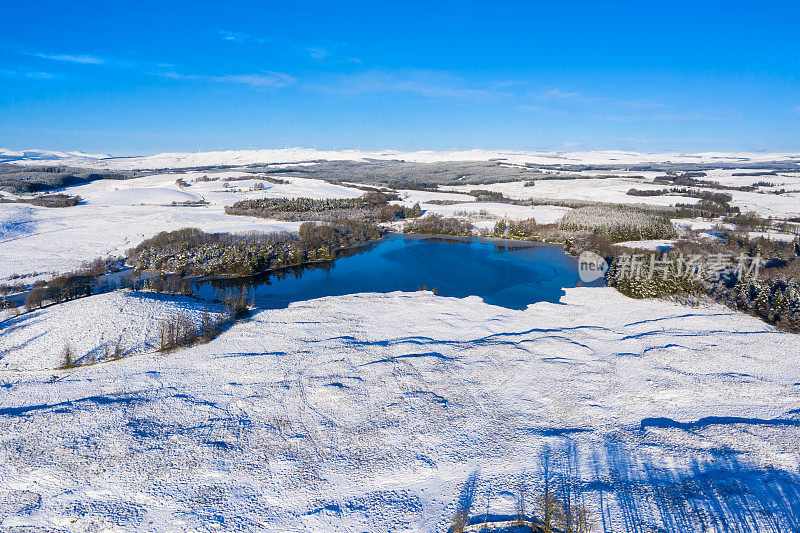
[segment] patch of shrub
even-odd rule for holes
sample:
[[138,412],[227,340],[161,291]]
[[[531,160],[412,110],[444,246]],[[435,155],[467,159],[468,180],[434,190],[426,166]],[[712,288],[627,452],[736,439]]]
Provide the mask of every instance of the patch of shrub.
[[337,250],[377,240],[382,236],[379,228],[373,223],[354,220],[341,220],[330,224],[302,223],[298,234],[282,233],[266,234],[262,233],[236,234],[222,233],[208,234],[194,228],[187,228],[170,232],[162,232],[147,240],[128,252],[128,258],[138,271],[172,272],[181,276],[247,276],[268,271],[306,263],[332,260]]
[[0,188],[7,187],[17,191],[29,193],[42,191],[90,182],[101,179],[108,179],[123,180],[142,176],[147,174],[137,171],[114,171],[89,169],[55,165],[25,166],[10,164],[0,164]]
[[495,224],[492,236],[513,239],[540,239],[544,229],[543,225],[537,224],[533,218],[517,221],[509,221],[503,220],[499,221]]
[[472,202],[472,200],[461,200],[439,199],[432,199],[434,200],[429,200],[425,203],[432,205],[446,206],[462,204]]
[[437,215],[427,215],[427,216],[415,219],[408,223],[404,228],[404,233],[428,234],[449,235],[457,236],[470,235],[473,233],[473,227],[471,223],[454,218],[448,218]]
[[331,221],[339,219],[362,219],[378,221],[385,221],[415,216],[422,212],[418,207],[409,209],[402,206],[393,205],[388,202],[401,199],[395,194],[373,190],[364,193],[360,198],[330,199],[292,198],[266,198],[240,201],[225,208],[226,214],[251,216],[290,221]]
[[25,301],[25,307],[30,310],[39,307],[43,307],[46,302],[58,303],[90,295],[98,291],[108,290],[108,287],[99,285],[98,280],[102,275],[112,270],[116,271],[119,265],[116,260],[98,258],[91,262],[86,263],[78,270],[59,275],[46,282],[40,281],[36,283],[28,294]]
[[[752,314],[787,331],[800,332],[800,238],[791,243],[761,238],[749,238],[746,233],[732,232],[722,240],[709,243],[679,241],[671,251],[658,257],[654,254],[641,254],[644,260],[632,266],[629,256],[623,256],[618,249],[585,247],[604,256],[611,264],[607,277],[608,283],[624,294],[636,298],[667,297],[679,295],[712,299],[735,309]],[[750,270],[753,258],[759,258],[763,263],[759,269]],[[739,261],[745,261],[745,269],[738,268]],[[724,260],[726,265],[719,267],[719,262]],[[707,268],[716,263],[717,268]]]
[[670,194],[671,190],[669,189],[637,189],[633,188],[628,190],[626,194],[631,196],[646,197],[662,196],[665,195]]
[[54,208],[58,208],[71,207],[77,205],[82,200],[80,196],[71,196],[64,194],[54,194],[25,198],[19,198],[12,200],[5,198],[0,198],[0,203],[25,203],[41,207]]
[[177,313],[161,321],[159,325],[159,351],[168,351],[176,348],[191,346],[199,342],[210,342],[230,325],[240,318],[247,315],[249,309],[245,291],[235,292],[231,291],[223,299],[225,313],[212,316],[207,310],[202,314],[200,324],[196,324],[192,319],[184,315]]
[[467,194],[475,197],[476,201],[481,202],[503,202],[505,198],[502,192],[480,189],[472,190]]
[[771,170],[762,170],[764,171],[741,172],[735,172],[730,175],[738,177],[745,177],[768,176],[773,176],[778,175],[777,171]]
[[559,228],[564,231],[575,232],[589,232],[607,235],[615,242],[634,240],[672,239],[678,236],[669,218],[648,213],[633,209],[602,207],[583,207],[567,212],[562,219]]

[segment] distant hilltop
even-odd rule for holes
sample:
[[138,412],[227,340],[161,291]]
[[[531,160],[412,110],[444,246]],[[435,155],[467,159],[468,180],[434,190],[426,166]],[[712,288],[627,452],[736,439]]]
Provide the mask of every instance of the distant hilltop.
[[111,157],[107,154],[90,154],[78,151],[62,152],[64,151],[52,151],[36,149],[18,150],[12,150],[0,148],[0,162],[31,161],[51,161],[74,160],[97,160]]
[[524,151],[472,149],[468,150],[403,152],[394,150],[375,151],[347,150],[332,151],[303,148],[283,148],[185,153],[165,153],[148,156],[124,157],[112,157],[106,154],[90,154],[78,151],[16,150],[0,149],[0,162],[23,164],[66,165],[85,166],[118,170],[137,170],[278,164],[312,163],[319,161],[351,161],[390,160],[423,163],[455,161],[492,161],[514,165],[558,166],[590,166],[613,167],[655,164],[696,165],[728,167],[750,167],[761,164],[771,164],[790,168],[796,166],[800,169],[800,154],[781,153],[711,152],[691,153],[681,152],[657,153],[643,153],[627,151]]

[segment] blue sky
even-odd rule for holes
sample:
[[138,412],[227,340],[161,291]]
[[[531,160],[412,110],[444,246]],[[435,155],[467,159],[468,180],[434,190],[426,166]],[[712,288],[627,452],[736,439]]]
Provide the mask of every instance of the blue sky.
[[800,151],[800,2],[420,2],[227,2],[4,2],[0,38],[0,146],[10,148],[74,149],[134,155],[160,152],[298,146],[323,148],[400,149],[500,148],[573,150],[578,149]]

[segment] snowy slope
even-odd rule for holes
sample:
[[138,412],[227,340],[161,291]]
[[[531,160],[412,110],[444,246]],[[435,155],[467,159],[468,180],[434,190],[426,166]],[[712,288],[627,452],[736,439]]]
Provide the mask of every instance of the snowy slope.
[[[465,483],[474,478],[473,515],[512,513],[520,487],[526,486],[529,510],[541,483],[542,458],[549,448],[558,472],[574,480],[600,531],[625,531],[632,523],[668,531],[729,531],[723,523],[745,524],[751,530],[789,531],[797,521],[799,432],[797,424],[800,337],[776,332],[758,320],[720,307],[687,308],[665,302],[630,300],[610,289],[569,289],[561,304],[538,303],[521,312],[486,305],[477,298],[441,298],[428,293],[360,294],[296,303],[284,310],[261,311],[208,344],[164,354],[145,355],[69,371],[1,372],[0,419],[0,525],[111,530],[445,531]],[[89,327],[94,316],[88,306],[68,317],[77,329]],[[67,317],[49,312],[38,317],[57,328]],[[28,324],[10,334],[23,339]],[[34,345],[19,348],[36,357]]]
[[477,161],[500,160],[509,163],[519,164],[530,163],[546,165],[579,164],[637,164],[661,162],[682,163],[724,163],[729,164],[780,161],[800,162],[800,154],[778,153],[719,153],[715,152],[697,153],[643,153],[624,151],[580,151],[576,152],[492,150],[432,151],[405,152],[393,150],[374,151],[346,150],[331,151],[302,148],[285,148],[281,149],[241,150],[188,153],[166,153],[143,157],[113,158],[96,161],[100,156],[85,154],[76,155],[72,162],[79,163],[82,158],[85,165],[113,169],[151,169],[182,168],[223,165],[235,166],[262,163],[282,164],[322,160],[347,160],[360,161],[368,159],[397,160],[420,162],[449,161]]
[[[242,172],[217,173],[218,181],[193,182],[204,174],[202,173],[162,174],[127,180],[100,180],[66,189],[67,193],[81,196],[83,203],[73,207],[55,209],[8,203],[0,205],[0,283],[16,274],[63,272],[74,270],[84,262],[98,257],[117,256],[159,232],[194,226],[208,232],[296,231],[300,223],[274,221],[259,218],[225,215],[224,207],[242,199],[279,196],[284,197],[344,198],[360,196],[364,191],[314,180],[292,178],[285,184],[276,185],[253,180],[231,181],[229,189],[223,187],[224,179],[243,176]],[[205,200],[209,205],[173,206],[173,202]],[[191,184],[183,189],[175,183],[179,177]],[[264,190],[249,191],[255,183],[266,184]]]
[[19,150],[12,150],[0,148],[0,163],[7,162],[59,162],[65,164],[76,164],[80,163],[84,164],[101,159],[111,157],[106,154],[90,154],[78,151],[62,152],[64,151],[50,151],[37,149]]
[[[697,204],[698,198],[671,195],[657,196],[634,196],[626,194],[630,189],[645,190],[657,190],[670,188],[662,183],[653,183],[652,178],[661,173],[650,172],[642,173],[646,178],[609,178],[559,179],[537,180],[535,186],[525,186],[525,182],[509,182],[483,185],[479,188],[500,192],[508,197],[516,199],[534,199],[542,201],[559,201],[578,200],[590,202],[603,202],[634,205],[641,204],[660,206],[673,206],[677,203],[686,204]],[[762,216],[789,217],[800,215],[800,174],[786,172],[775,178],[780,187],[761,188],[761,192],[749,191],[704,189],[713,192],[723,192],[732,196],[731,205],[740,208],[743,212],[754,211]],[[724,185],[731,186],[750,185],[761,180],[770,180],[773,176],[744,178],[732,175],[737,170],[709,171],[709,176],[701,179],[719,182]],[[442,187],[443,190],[465,193],[476,187],[468,185]],[[775,189],[781,187],[791,192],[780,194],[771,194]]]
[[380,151],[362,151],[352,150],[330,151],[296,148],[282,149],[160,154],[147,157],[110,160],[101,163],[105,168],[126,169],[181,168],[212,165],[240,165],[260,163],[287,163],[320,160],[353,160],[358,161],[368,159],[399,160],[418,162],[453,161],[477,161],[500,160],[510,163],[531,163],[548,165],[569,164],[638,164],[652,162],[694,163],[711,163],[715,162],[740,163],[771,161],[800,161],[800,154],[754,153],[702,153],[694,154],[672,153],[655,153],[649,154],[615,151],[554,152],[490,151],[485,150],[400,152],[392,150]]
[[221,310],[219,305],[201,303],[195,299],[170,297],[158,294],[121,291],[117,291],[49,306],[0,322],[0,370],[30,369],[34,370],[58,368],[63,362],[64,349],[68,344],[72,351],[74,360],[82,364],[102,359],[105,346],[112,352],[118,340],[125,356],[154,351],[159,345],[159,323],[178,313],[199,325],[204,311],[214,318]]

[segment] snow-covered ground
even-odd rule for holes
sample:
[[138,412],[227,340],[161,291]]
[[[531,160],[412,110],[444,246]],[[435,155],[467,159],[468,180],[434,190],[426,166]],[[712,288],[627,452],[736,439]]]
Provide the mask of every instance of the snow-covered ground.
[[[535,186],[526,187],[524,182],[511,182],[483,185],[478,188],[501,192],[509,198],[562,201],[575,200],[635,205],[639,204],[659,206],[673,206],[677,204],[697,204],[698,198],[673,195],[655,196],[634,196],[626,194],[630,189],[655,190],[670,188],[669,185],[652,183],[643,178],[599,178],[544,180],[535,181]],[[779,194],[769,194],[732,190],[703,189],[707,191],[730,194],[733,198],[730,204],[744,212],[752,211],[764,216],[770,216],[782,218],[797,216],[800,212],[800,175],[787,173],[782,179],[787,190],[796,191]],[[724,185],[739,186],[740,177],[734,179],[731,175],[734,171],[720,171],[712,177],[702,178],[720,182]],[[455,192],[467,192],[478,187],[469,185],[443,187],[443,189]],[[749,185],[760,180],[769,180],[775,176],[751,177],[746,179],[744,185]],[[767,192],[776,188],[766,188]],[[729,184],[727,177],[734,182]]]
[[[464,485],[474,478],[473,515],[512,513],[520,487],[525,484],[530,509],[548,448],[557,473],[569,468],[583,483],[577,486],[600,530],[632,530],[729,531],[721,523],[751,530],[789,531],[798,522],[800,441],[797,416],[800,336],[776,332],[758,320],[718,306],[688,308],[661,301],[633,301],[607,288],[569,289],[561,304],[538,303],[521,312],[487,305],[475,297],[454,300],[427,293],[357,294],[292,304],[288,309],[259,312],[207,344],[163,354],[148,354],[68,371],[52,371],[52,361],[33,342],[18,349],[47,371],[1,371],[0,420],[0,525],[90,530],[445,531]],[[91,329],[98,315],[119,310],[118,296],[101,298],[69,313],[49,310],[37,316],[43,327]],[[131,311],[130,319],[140,325],[150,319]]]
[[70,301],[10,317],[0,323],[0,370],[44,370],[56,368],[63,364],[65,348],[69,345],[74,362],[84,364],[103,359],[105,348],[112,353],[118,342],[125,356],[155,351],[159,346],[159,326],[161,322],[178,314],[200,326],[204,312],[213,320],[222,310],[219,305],[204,303],[192,298],[168,297],[160,294],[122,291],[116,291]]
[[52,151],[36,149],[13,150],[0,148],[0,162],[19,162],[23,163],[32,162],[59,162],[62,164],[84,164],[96,160],[111,157],[106,154],[90,154],[78,151],[62,152],[64,151]]
[[625,247],[646,250],[663,252],[668,250],[673,247],[676,241],[667,239],[657,239],[654,240],[627,241],[616,243],[615,246]]
[[39,208],[24,204],[0,204],[0,277],[0,281],[8,279],[13,275],[42,273],[75,271],[83,262],[99,257],[119,256],[142,241],[162,231],[169,231],[187,227],[197,227],[209,232],[276,231],[296,231],[299,223],[279,222],[246,217],[227,216],[221,206],[162,206],[150,205],[122,206],[82,205],[60,209]]
[[[282,185],[249,178],[247,172],[234,170],[213,173],[203,172],[168,173],[127,180],[102,180],[64,190],[84,198],[82,205],[64,209],[49,209],[17,204],[0,204],[0,283],[21,274],[30,282],[38,277],[30,274],[72,271],[84,261],[107,255],[120,255],[154,233],[192,226],[208,231],[269,231],[296,230],[298,224],[224,215],[224,207],[242,199],[266,197],[288,197],[341,198],[361,196],[363,190],[319,181],[290,177]],[[462,152],[328,152],[300,149],[286,149],[186,154],[163,154],[146,158],[111,158],[75,152],[2,151],[3,157],[24,157],[14,163],[80,164],[108,168],[176,168],[203,165],[238,165],[252,163],[282,163],[319,160],[403,159],[409,161],[455,161],[504,159],[509,163],[549,163],[714,162],[790,161],[797,156],[780,154],[640,154],[624,152],[588,152],[566,153],[466,151]],[[536,181],[535,186],[525,187],[523,182],[500,183],[478,187],[501,192],[510,198],[561,201],[575,200],[667,206],[679,203],[695,204],[698,199],[675,196],[628,196],[628,189],[660,189],[666,186],[652,183],[658,172],[614,171],[623,177]],[[457,186],[441,192],[401,191],[407,206],[419,202],[427,213],[467,218],[481,228],[490,228],[497,219],[522,219],[534,217],[540,223],[557,222],[567,209],[553,206],[527,207],[496,203],[478,203],[466,193],[477,186]],[[728,191],[734,197],[732,204],[744,210],[780,217],[797,216],[800,209],[800,193],[764,194],[754,192]],[[732,176],[739,171],[729,169],[709,171],[707,179],[737,186],[763,181],[776,184],[763,190],[800,190],[800,173],[781,172],[776,176]],[[429,204],[432,199],[465,202],[452,205]],[[774,233],[769,236],[790,241],[793,236]],[[170,205],[203,201],[208,205]],[[177,178],[189,183],[189,187],[178,187]],[[586,175],[608,174],[602,171],[586,171]],[[214,181],[201,181],[206,175]]]
[[[226,215],[223,207],[243,199],[266,197],[289,197],[340,198],[361,196],[363,191],[316,180],[289,178],[287,184],[273,184],[258,180],[230,181],[227,190],[223,185],[226,179],[247,175],[242,172],[225,172],[212,175],[217,181],[193,182],[204,173],[162,174],[127,180],[102,180],[65,189],[69,194],[81,196],[85,201],[74,207],[53,209],[13,203],[0,204],[0,283],[14,275],[45,273],[70,271],[97,257],[117,256],[159,232],[195,226],[207,232],[296,231],[300,223],[267,220],[258,218]],[[171,205],[171,202],[206,200],[208,205]],[[190,184],[183,189],[175,183],[180,178]],[[248,190],[258,183],[264,186],[264,190],[254,191]]]
[[469,150],[405,152],[393,150],[373,151],[351,150],[319,150],[304,148],[285,148],[278,149],[236,150],[189,153],[166,153],[143,157],[112,158],[99,160],[96,156],[70,159],[70,164],[79,164],[119,170],[130,169],[148,169],[183,168],[222,165],[243,165],[265,163],[271,164],[305,162],[320,160],[401,160],[413,162],[461,161],[501,161],[508,164],[573,165],[602,165],[659,163],[746,164],[764,162],[800,162],[800,154],[780,153],[643,153],[627,151],[521,151],[473,149]]
[[[258,311],[209,343],[163,353],[154,352],[161,320],[178,312],[197,323],[206,306],[190,299],[117,291],[0,318],[0,528],[31,527],[70,531],[190,530],[341,531],[445,531],[466,485],[474,484],[472,515],[514,515],[520,488],[525,488],[529,510],[540,486],[543,458],[550,455],[556,474],[573,480],[600,531],[792,531],[800,528],[800,336],[778,332],[759,320],[713,304],[685,307],[663,301],[629,299],[609,288],[570,288],[560,304],[536,303],[523,312],[487,305],[478,298],[446,298],[427,293],[353,294],[291,304],[288,309]],[[224,207],[242,199],[266,197],[344,198],[361,196],[361,189],[291,177],[276,185],[233,169],[223,172],[175,172],[122,181],[102,180],[64,190],[85,199],[78,207],[50,209],[23,204],[0,204],[0,283],[14,275],[71,270],[96,257],[119,254],[158,232],[194,226],[207,231],[296,231],[298,224],[224,214]],[[288,149],[103,159],[101,154],[0,152],[0,157],[21,164],[74,164],[110,168],[164,168],[366,158],[422,161],[503,159],[510,164],[689,162],[744,163],[799,160],[792,154],[637,154],[626,152],[328,152]],[[665,188],[651,180],[660,173],[613,171],[621,177],[457,187],[447,191],[400,191],[404,206],[419,202],[425,212],[465,218],[489,229],[500,218],[557,222],[569,208],[478,202],[465,192],[476,188],[502,191],[507,197],[667,205],[696,202],[686,197],[628,197],[629,188]],[[800,195],[732,192],[734,205],[775,216],[800,215]],[[800,174],[733,176],[734,170],[710,171],[707,179],[738,186],[765,180],[787,190],[800,189]],[[67,342],[78,360],[93,361],[121,338],[127,358],[58,371]],[[717,222],[674,220],[676,227],[713,233]],[[651,250],[670,245],[671,240],[622,243]]]
[[[546,224],[553,223],[561,220],[565,212],[569,211],[569,208],[553,206],[521,206],[510,204],[490,202],[470,202],[447,205],[440,205],[421,203],[421,208],[428,214],[435,214],[450,217],[456,216],[463,219],[472,220],[487,220],[494,221],[502,219],[511,220],[521,220],[533,218],[539,223]],[[405,202],[406,206],[412,202]]]
[[[720,222],[700,219],[672,219],[672,223],[679,231],[684,230],[708,230],[713,232],[734,230],[737,228],[732,224],[728,224]],[[771,231],[751,231],[747,232],[750,237],[762,237],[779,241],[790,242],[796,239],[798,235],[794,233],[786,233],[773,230]],[[713,234],[706,233],[701,235],[713,236]]]
[[660,184],[653,184],[637,178],[586,178],[584,179],[565,179],[537,180],[534,186],[525,187],[525,182],[512,182],[483,185],[479,187],[467,185],[443,187],[447,190],[466,192],[477,188],[500,192],[509,198],[518,199],[557,200],[557,201],[572,200],[626,204],[642,204],[664,206],[670,206],[676,203],[696,204],[698,200],[694,198],[690,198],[674,196],[652,196],[646,197],[626,195],[630,189],[656,190],[668,188]]

